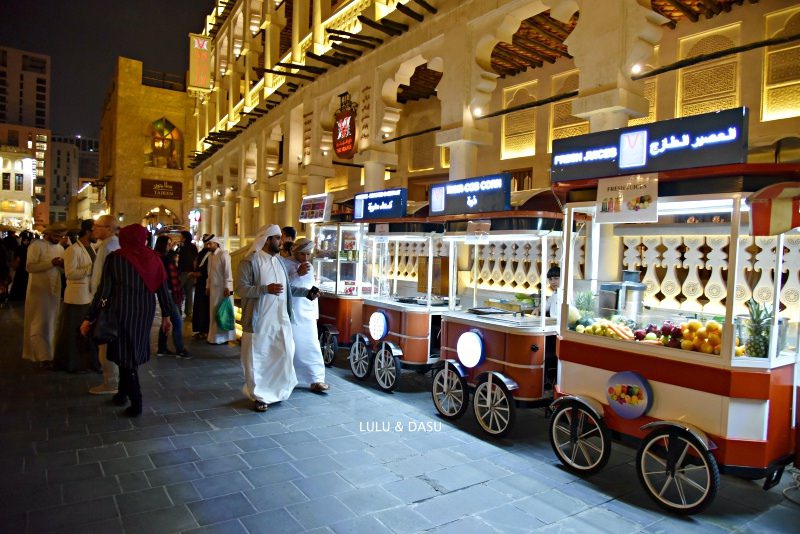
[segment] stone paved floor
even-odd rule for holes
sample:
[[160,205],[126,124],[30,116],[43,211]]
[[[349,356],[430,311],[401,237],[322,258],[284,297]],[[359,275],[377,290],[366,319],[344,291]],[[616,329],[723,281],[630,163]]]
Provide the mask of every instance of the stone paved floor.
[[[254,413],[242,398],[238,347],[214,347],[194,341],[187,343],[195,358],[187,362],[159,357],[141,370],[146,414],[135,421],[119,417],[119,409],[84,391],[98,380],[96,375],[71,375],[35,370],[21,359],[21,307],[0,310],[0,334],[4,341],[0,362],[0,532],[244,532],[257,533],[302,532],[528,532],[538,530],[565,532],[798,532],[800,507],[786,500],[780,491],[794,484],[787,474],[780,486],[764,493],[757,484],[723,476],[719,496],[704,514],[690,518],[667,517],[648,501],[636,480],[632,451],[617,445],[605,470],[584,481],[560,469],[549,446],[543,410],[519,410],[515,429],[505,440],[486,439],[469,413],[455,424],[441,423],[430,400],[429,377],[405,372],[399,392],[384,395],[370,382],[353,381],[343,355],[329,372],[330,394],[323,396],[297,390],[289,400],[263,414]],[[410,431],[421,424],[442,425],[429,432]]]

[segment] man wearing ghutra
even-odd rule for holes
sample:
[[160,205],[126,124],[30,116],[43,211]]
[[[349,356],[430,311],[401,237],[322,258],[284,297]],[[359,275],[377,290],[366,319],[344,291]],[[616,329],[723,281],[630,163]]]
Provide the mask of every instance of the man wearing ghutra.
[[[300,288],[290,288],[288,274],[279,254],[281,230],[277,224],[260,229],[248,253],[239,265],[237,293],[241,296],[242,315],[241,320],[243,332],[241,342],[241,355],[245,381],[243,392],[254,404],[254,410],[261,412],[266,411],[269,404],[286,400],[298,382],[293,365],[295,345],[292,333],[292,294],[305,295],[307,290]],[[301,274],[307,273],[306,267]]]
[[208,276],[206,284],[206,293],[209,297],[209,308],[211,316],[207,340],[211,344],[224,344],[235,339],[235,330],[224,330],[220,329],[216,319],[217,308],[224,299],[228,299],[233,305],[233,280],[230,254],[224,250],[224,242],[218,237],[213,237],[207,244],[210,250],[208,265]]
[[[293,315],[292,320],[293,334],[295,345],[294,367],[299,385],[308,387],[310,391],[317,393],[325,392],[330,388],[325,382],[325,366],[318,337],[312,334],[317,331],[317,321],[319,314],[318,304],[316,300],[317,292],[301,296],[292,296]],[[298,275],[300,265],[310,265],[314,244],[310,239],[301,238],[293,243],[291,250],[291,257],[283,259],[289,273],[290,285],[294,288],[302,288],[307,292],[314,287],[314,273],[310,270],[304,275]]]

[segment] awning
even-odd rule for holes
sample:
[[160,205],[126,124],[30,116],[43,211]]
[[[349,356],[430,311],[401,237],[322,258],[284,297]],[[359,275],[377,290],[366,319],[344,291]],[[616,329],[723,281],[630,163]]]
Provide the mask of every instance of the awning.
[[777,235],[796,228],[800,227],[800,182],[785,182],[768,186],[752,194],[746,201],[750,205],[752,234],[756,236],[762,236]]

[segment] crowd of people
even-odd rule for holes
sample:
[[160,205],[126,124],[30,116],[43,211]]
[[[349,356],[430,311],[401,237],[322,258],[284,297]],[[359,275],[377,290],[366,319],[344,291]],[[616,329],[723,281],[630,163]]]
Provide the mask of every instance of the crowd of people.
[[[191,233],[183,231],[176,243],[168,234],[158,235],[151,246],[149,231],[137,223],[120,229],[115,217],[107,215],[85,221],[71,234],[62,223],[49,224],[40,240],[27,230],[18,237],[11,231],[0,243],[0,299],[24,300],[23,358],[44,369],[76,373],[102,373],[102,383],[88,389],[93,395],[111,395],[112,403],[127,407],[123,414],[136,418],[143,410],[138,368],[151,357],[150,333],[159,303],[161,317],[156,354],[191,359],[184,340],[184,320],[190,324],[193,338],[216,346],[236,341],[236,332],[231,321],[223,320],[226,312],[232,317],[234,287],[230,253],[225,250],[224,241],[213,235],[203,235],[201,250],[194,244]],[[258,412],[266,411],[269,404],[286,400],[298,384],[318,393],[326,392],[325,369],[316,330],[318,294],[310,261],[314,244],[307,239],[296,240],[294,228],[272,225],[261,228],[239,267],[236,291],[241,301],[241,356],[244,378],[243,392]],[[115,317],[115,341],[96,343],[91,333],[105,312]],[[175,350],[168,348],[170,338]]]

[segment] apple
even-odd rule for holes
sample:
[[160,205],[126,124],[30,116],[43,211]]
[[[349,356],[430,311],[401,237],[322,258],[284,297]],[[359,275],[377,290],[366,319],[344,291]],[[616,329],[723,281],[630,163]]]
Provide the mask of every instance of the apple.
[[646,333],[655,333],[659,331],[660,330],[655,324],[651,323],[649,324],[648,324],[645,330],[646,330]]
[[661,327],[661,331],[662,335],[668,336],[671,335],[672,330],[674,326],[672,322],[670,321],[665,321]]
[[638,329],[633,332],[633,333],[635,340],[640,341],[645,339],[647,334],[646,330],[644,329]]
[[683,336],[683,332],[680,326],[676,325],[674,325],[670,333],[670,334],[673,338],[677,338],[679,339]]
[[646,333],[643,339],[648,340],[657,340],[658,338],[657,334],[654,332],[648,332],[650,333]]

